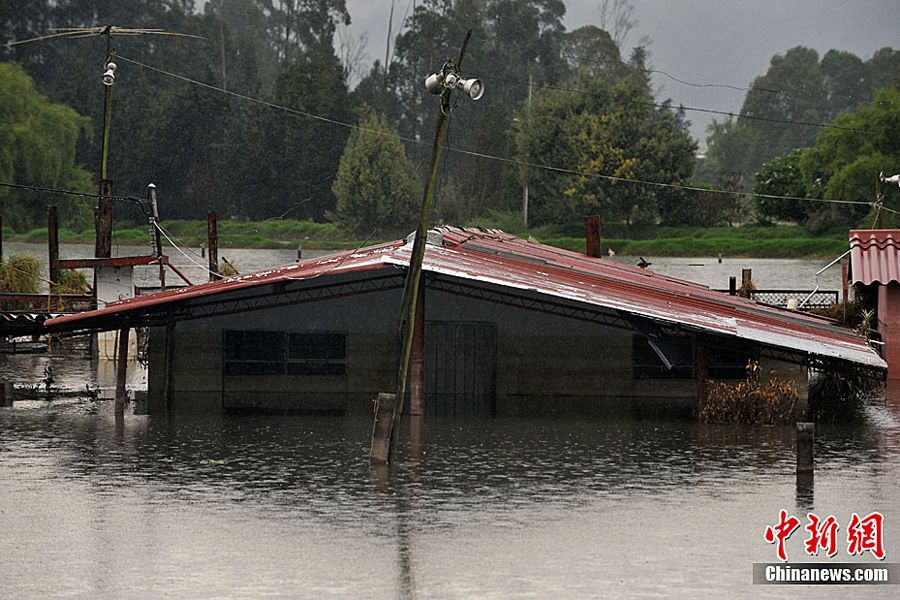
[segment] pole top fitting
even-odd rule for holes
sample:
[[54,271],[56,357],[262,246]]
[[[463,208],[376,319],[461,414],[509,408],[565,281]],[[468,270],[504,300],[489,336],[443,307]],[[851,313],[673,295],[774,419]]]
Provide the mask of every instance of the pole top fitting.
[[155,189],[157,187],[153,182],[149,183],[147,187],[150,188]]

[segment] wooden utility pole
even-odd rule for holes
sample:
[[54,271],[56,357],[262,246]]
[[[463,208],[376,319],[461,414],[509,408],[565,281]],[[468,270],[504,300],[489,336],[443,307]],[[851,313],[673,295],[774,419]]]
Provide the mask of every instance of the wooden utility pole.
[[159,225],[160,221],[156,189],[156,185],[151,182],[148,186],[148,199],[151,211],[151,223],[153,230],[155,255],[159,262],[159,275],[160,287],[163,292],[166,288],[165,267],[163,260],[161,233]]
[[208,259],[209,281],[215,281],[222,278],[219,273],[218,256],[217,212],[212,210],[208,212]]
[[[59,245],[59,236],[58,213],[56,206],[48,206],[48,279],[51,281],[49,293],[61,293],[65,292],[59,284],[60,280]],[[52,289],[55,285],[56,290]]]
[[[396,393],[392,400],[389,394],[379,394],[370,457],[372,464],[384,464],[389,462],[397,438],[410,369],[417,308],[420,289],[422,268],[431,213],[433,209],[433,193],[445,131],[445,126],[449,111],[451,90],[443,86],[440,96],[441,109],[438,115],[429,172],[423,194],[419,224],[415,234],[404,290],[400,316],[401,350],[396,386]],[[449,62],[444,66],[444,76],[461,68],[467,45],[472,33],[470,29],[464,39],[456,66]],[[392,414],[389,425],[384,422],[388,414]],[[390,408],[382,406],[382,402],[390,402]]]
[[120,330],[118,335],[117,370],[115,397],[115,413],[118,415],[124,414],[124,407],[126,392],[126,382],[130,328],[125,327]]

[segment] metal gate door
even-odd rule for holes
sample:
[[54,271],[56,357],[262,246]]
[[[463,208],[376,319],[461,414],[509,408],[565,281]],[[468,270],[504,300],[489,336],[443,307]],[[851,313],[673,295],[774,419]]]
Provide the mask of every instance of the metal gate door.
[[427,322],[426,330],[425,394],[426,400],[425,415],[431,417],[489,417],[494,416],[496,359],[496,328],[493,323],[475,322]]

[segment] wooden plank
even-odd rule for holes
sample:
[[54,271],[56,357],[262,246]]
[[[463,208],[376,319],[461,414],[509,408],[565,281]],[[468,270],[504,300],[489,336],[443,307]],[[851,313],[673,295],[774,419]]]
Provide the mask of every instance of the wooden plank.
[[379,393],[376,400],[374,422],[370,455],[370,462],[377,464],[388,464],[390,456],[391,435],[393,416],[397,406],[397,394],[385,393]]

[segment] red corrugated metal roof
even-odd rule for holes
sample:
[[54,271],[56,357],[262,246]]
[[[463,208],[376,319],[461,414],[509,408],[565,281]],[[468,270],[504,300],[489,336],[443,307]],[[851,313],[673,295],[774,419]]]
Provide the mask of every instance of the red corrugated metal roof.
[[858,283],[866,285],[874,283],[888,284],[892,282],[900,283],[900,230],[851,230],[850,235],[851,278],[854,284]]
[[[739,338],[778,348],[885,368],[885,363],[864,341],[848,330],[805,314],[768,307],[749,300],[713,291],[702,285],[658,274],[651,271],[523,240],[497,230],[469,229],[441,227],[442,244],[427,246],[424,264],[425,271],[453,278],[520,290],[565,301],[616,310],[666,323],[685,325],[709,333]],[[50,327],[140,310],[156,305],[202,297],[283,281],[301,281],[328,275],[378,269],[388,266],[407,267],[412,245],[398,241],[351,252],[345,252],[257,273],[111,304],[101,310],[62,317],[47,322]]]

